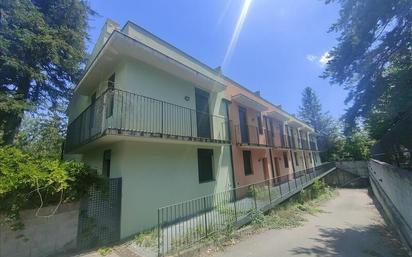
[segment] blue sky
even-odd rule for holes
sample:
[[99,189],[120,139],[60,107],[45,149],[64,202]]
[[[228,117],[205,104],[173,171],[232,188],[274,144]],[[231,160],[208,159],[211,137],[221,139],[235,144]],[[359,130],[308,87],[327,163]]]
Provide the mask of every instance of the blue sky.
[[327,33],[329,26],[338,18],[338,5],[325,5],[323,0],[252,0],[236,42],[228,55],[227,53],[233,34],[244,4],[244,0],[213,0],[203,1],[181,0],[153,0],[149,1],[121,0],[112,1],[90,0],[90,6],[100,14],[90,20],[90,34],[89,51],[96,40],[106,18],[112,18],[122,26],[127,20],[131,20],[156,35],[203,62],[212,67],[223,66],[224,74],[253,91],[260,90],[262,96],[275,104],[280,104],[287,112],[296,113],[301,101],[301,93],[304,87],[311,86],[317,93],[325,111],[329,111],[337,119],[343,114],[345,107],[343,102],[347,92],[335,85],[330,85],[327,80],[319,78],[324,68],[325,55],[336,43],[336,35]]

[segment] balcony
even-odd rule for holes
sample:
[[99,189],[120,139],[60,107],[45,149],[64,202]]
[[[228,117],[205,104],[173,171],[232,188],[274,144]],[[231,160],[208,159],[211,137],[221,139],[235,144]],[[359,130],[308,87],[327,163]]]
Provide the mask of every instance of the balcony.
[[241,146],[248,146],[265,147],[269,147],[274,145],[273,135],[265,129],[262,129],[262,133],[260,133],[259,129],[257,126],[253,125],[236,125],[232,126],[233,136],[234,134],[235,143]]
[[225,117],[212,115],[170,103],[129,92],[116,89],[106,91],[100,96],[74,120],[68,126],[66,145],[66,151],[70,152],[78,147],[88,143],[104,135],[119,135],[176,140],[195,142],[200,142],[220,144],[228,144],[229,140],[228,121]]
[[309,145],[307,140],[303,140],[302,138],[301,143],[301,149],[306,150],[310,150],[311,149]]
[[314,141],[311,141],[310,144],[310,149],[314,151],[318,151],[316,144]]

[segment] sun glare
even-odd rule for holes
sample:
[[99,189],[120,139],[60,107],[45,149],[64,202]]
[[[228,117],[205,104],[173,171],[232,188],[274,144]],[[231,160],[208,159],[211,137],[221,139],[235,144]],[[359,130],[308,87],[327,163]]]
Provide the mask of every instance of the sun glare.
[[239,17],[237,21],[235,29],[232,35],[230,43],[226,51],[226,53],[223,62],[222,67],[225,68],[228,63],[229,63],[237,44],[238,39],[249,10],[252,0],[244,0],[243,6]]

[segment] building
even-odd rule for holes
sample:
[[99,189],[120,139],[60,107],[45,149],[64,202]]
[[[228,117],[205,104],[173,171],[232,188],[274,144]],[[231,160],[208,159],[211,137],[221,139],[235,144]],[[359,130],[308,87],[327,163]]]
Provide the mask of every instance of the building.
[[120,237],[124,238],[156,225],[158,208],[165,205],[194,198],[263,180],[282,176],[286,177],[308,169],[320,162],[312,129],[302,122],[221,74],[220,70],[209,67],[131,22],[127,22],[121,29],[114,21],[108,20],[104,26],[87,65],[85,74],[75,88],[73,97],[68,109],[69,123],[65,148],[68,158],[75,158],[85,162],[102,174],[110,178],[122,178]]

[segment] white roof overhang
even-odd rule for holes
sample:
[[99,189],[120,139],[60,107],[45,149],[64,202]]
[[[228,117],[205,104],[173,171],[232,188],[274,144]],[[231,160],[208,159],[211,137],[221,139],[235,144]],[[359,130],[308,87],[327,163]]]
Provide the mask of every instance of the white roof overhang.
[[234,96],[232,96],[232,100],[238,103],[243,106],[259,111],[266,111],[268,108],[265,106],[250,98],[242,94],[238,94]]
[[213,76],[204,74],[152,48],[121,32],[116,30],[111,35],[89,67],[75,89],[82,93],[86,93],[93,89],[97,83],[101,81],[102,74],[107,74],[113,70],[112,67],[121,61],[127,59],[133,59],[141,61],[159,69],[169,73],[184,80],[194,83],[197,87],[210,92],[219,92],[226,89],[223,78],[217,75]]

